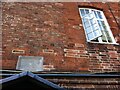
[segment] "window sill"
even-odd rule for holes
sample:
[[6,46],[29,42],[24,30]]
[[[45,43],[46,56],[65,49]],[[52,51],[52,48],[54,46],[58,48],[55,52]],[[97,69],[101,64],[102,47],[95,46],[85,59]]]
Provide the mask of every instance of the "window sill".
[[120,44],[118,43],[106,43],[102,42],[104,43],[94,42],[91,41],[87,43],[89,43],[99,44],[103,44],[112,45],[118,45],[119,47]]

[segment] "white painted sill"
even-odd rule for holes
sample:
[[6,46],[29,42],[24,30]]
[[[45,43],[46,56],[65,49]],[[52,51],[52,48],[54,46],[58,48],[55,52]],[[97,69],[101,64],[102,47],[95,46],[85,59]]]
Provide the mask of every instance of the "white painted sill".
[[106,44],[111,45],[118,45],[119,47],[120,44],[118,43],[103,43],[105,42],[101,43],[99,42],[95,42],[89,41],[91,42],[87,41],[89,43],[100,44],[104,44],[108,45]]

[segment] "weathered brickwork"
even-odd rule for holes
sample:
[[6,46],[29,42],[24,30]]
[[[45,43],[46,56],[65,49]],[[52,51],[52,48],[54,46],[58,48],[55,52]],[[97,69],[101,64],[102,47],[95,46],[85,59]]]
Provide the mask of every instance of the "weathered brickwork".
[[66,79],[66,77],[62,78],[63,77],[59,78],[58,77],[54,78],[45,78],[48,79],[50,81],[59,85],[62,87],[66,88],[68,90],[72,90],[72,89],[77,90],[81,89],[79,90],[95,90],[104,89],[102,90],[107,89],[112,90],[116,89],[114,90],[119,90],[120,86],[120,83],[119,78],[107,78],[101,77],[103,78],[93,77],[85,77],[79,78],[81,77],[71,78],[67,77]]
[[[49,71],[72,71],[77,72],[81,71],[100,72],[110,72],[114,71],[115,72],[120,70],[120,45],[99,44],[95,43],[87,43],[86,40],[85,33],[83,27],[81,18],[79,14],[79,7],[85,7],[98,9],[103,11],[106,17],[116,41],[116,42],[120,44],[120,35],[119,24],[120,26],[119,12],[120,8],[118,3],[113,3],[105,2],[107,3],[97,2],[74,2],[50,3],[46,2],[46,3],[41,2],[33,3],[34,2],[29,3],[27,2],[23,3],[19,3],[15,2],[16,3],[12,3],[8,2],[10,3],[2,3],[2,23],[3,21],[2,28],[2,65],[3,69],[15,69],[17,60],[19,55],[34,56],[43,56],[44,58],[44,70]],[[24,51],[22,52],[19,51]]]

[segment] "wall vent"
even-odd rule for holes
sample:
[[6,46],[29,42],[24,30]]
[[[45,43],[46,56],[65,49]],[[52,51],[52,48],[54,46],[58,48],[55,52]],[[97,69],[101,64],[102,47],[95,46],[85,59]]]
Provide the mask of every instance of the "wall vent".
[[16,68],[17,70],[30,71],[34,72],[35,71],[43,71],[43,57],[37,56],[19,56]]
[[14,49],[13,51],[12,49],[12,53],[19,54],[24,54],[25,52],[25,50]]

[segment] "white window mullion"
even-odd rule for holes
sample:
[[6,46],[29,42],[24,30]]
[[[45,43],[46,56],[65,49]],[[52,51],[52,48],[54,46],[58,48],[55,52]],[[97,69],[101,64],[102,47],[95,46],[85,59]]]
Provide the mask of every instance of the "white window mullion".
[[[86,30],[87,29],[84,21],[84,19],[86,19],[89,22],[90,25],[90,22],[89,22],[88,18],[85,18],[81,20],[84,22],[83,25],[84,25],[85,32],[87,36],[86,38],[87,38],[87,41],[90,41],[89,37],[88,35],[90,32],[88,34]],[[90,28],[92,27],[90,26]],[[91,32],[92,32],[92,31]]]
[[[88,20],[90,24],[90,29],[91,29],[93,36],[94,38],[95,36],[93,32],[94,32],[91,24],[90,19]],[[93,40],[93,38],[92,38],[89,40]],[[91,12],[90,11],[90,13],[91,13]]]
[[[101,22],[103,21],[104,23],[104,20],[97,19],[100,21],[100,26],[101,24],[102,28],[101,32],[103,32],[103,36],[105,36],[105,39],[107,43],[109,43],[107,37],[105,33],[105,29],[102,24]],[[103,40],[102,41],[103,43]]]
[[105,31],[103,31],[103,33],[105,37],[107,43],[109,43],[107,37],[105,33]]
[[[110,29],[110,28],[106,19],[103,12],[99,10],[86,8],[79,8],[80,15],[82,19],[83,27],[85,31],[86,37],[88,42],[92,42],[105,43],[116,43],[111,30]],[[102,22],[103,20],[103,24]],[[104,26],[105,24],[105,28]],[[104,39],[103,37],[104,35]]]
[[103,18],[106,25],[107,31],[108,29],[108,32],[111,37],[113,43],[117,43],[115,41],[115,39],[113,35],[111,29],[110,31],[110,27],[105,16],[103,12],[102,11]]
[[[102,40],[102,36],[100,36],[99,38],[98,36],[98,40],[101,44],[103,41]],[[98,25],[99,27],[98,21],[97,20],[98,20],[100,19],[96,18],[96,21]],[[95,12],[97,16],[98,17],[99,17],[97,13]],[[102,33],[100,29],[100,26],[99,29],[101,33]],[[95,13],[94,16],[95,18]]]
[[[85,25],[85,23],[83,17],[82,18],[83,25],[84,27],[83,26],[84,30],[86,30]],[[86,36],[87,40],[88,41],[89,41],[87,36],[87,32],[85,31]]]
[[[92,11],[91,9],[91,13],[93,13],[93,14],[94,19],[98,27],[98,30],[100,34],[98,38],[98,41],[101,42],[102,42],[102,39],[99,37],[103,34],[102,33],[100,29],[99,25],[97,21],[97,18],[95,16],[94,12],[93,12]],[[98,15],[97,16],[98,18]],[[96,29],[96,31],[97,31],[97,30]]]
[[101,44],[103,42],[102,39],[102,37],[98,37],[98,40]]

